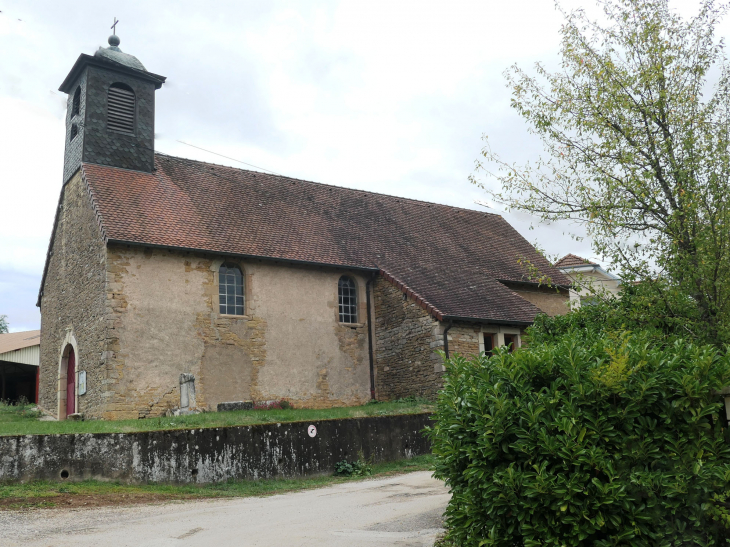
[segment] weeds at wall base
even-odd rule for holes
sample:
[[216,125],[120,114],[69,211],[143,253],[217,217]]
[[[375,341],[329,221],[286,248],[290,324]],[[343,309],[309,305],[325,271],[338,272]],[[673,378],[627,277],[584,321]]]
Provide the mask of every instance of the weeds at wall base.
[[299,478],[227,481],[223,483],[202,485],[173,485],[155,484],[131,485],[115,482],[86,481],[74,483],[62,483],[47,481],[38,481],[22,484],[0,484],[0,511],[66,508],[86,508],[216,498],[229,498],[266,496],[321,487],[368,478],[382,478],[403,473],[433,470],[434,456],[424,455],[410,459],[372,465],[370,475],[339,476],[327,475]]

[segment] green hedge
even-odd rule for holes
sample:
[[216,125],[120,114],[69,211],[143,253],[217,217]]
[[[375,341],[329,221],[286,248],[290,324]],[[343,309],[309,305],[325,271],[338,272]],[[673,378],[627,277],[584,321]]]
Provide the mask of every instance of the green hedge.
[[716,545],[723,533],[707,515],[712,495],[725,490],[730,482],[730,450],[727,443],[722,399],[711,392],[730,383],[730,358],[713,348],[679,341],[661,349],[635,335],[589,340],[582,336],[568,335],[557,341],[494,356],[468,359],[457,356],[448,361],[444,388],[438,400],[435,426],[429,432],[437,459],[436,476],[446,481],[453,494],[445,515],[450,538],[460,547],[491,546]]

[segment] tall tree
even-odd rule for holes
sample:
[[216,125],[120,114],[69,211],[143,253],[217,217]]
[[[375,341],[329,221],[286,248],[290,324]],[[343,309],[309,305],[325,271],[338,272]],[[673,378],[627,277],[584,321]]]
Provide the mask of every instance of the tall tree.
[[9,332],[9,325],[7,321],[7,316],[5,315],[0,315],[0,334]]
[[[598,0],[604,16],[597,22],[581,10],[567,12],[558,6],[565,18],[561,31],[561,68],[553,73],[539,63],[531,74],[513,65],[505,74],[512,93],[512,105],[542,142],[546,153],[535,162],[519,165],[506,162],[486,144],[477,167],[500,180],[501,191],[490,192],[494,200],[512,209],[529,212],[544,221],[570,220],[582,224],[593,242],[594,250],[630,276],[656,286],[659,297],[665,298],[668,310],[685,295],[693,300],[702,326],[714,341],[729,340],[730,330],[723,326],[730,315],[729,181],[730,169],[730,97],[727,92],[730,78],[723,41],[715,38],[715,27],[728,8],[711,0],[701,1],[698,15],[686,21],[670,8],[669,0]],[[680,297],[667,298],[668,290],[678,291]]]

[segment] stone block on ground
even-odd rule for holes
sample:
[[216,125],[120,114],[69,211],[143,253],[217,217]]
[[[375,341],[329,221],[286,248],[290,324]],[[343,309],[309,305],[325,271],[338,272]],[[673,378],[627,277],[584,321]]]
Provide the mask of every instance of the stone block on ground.
[[217,411],[220,412],[226,411],[247,410],[253,410],[253,401],[237,401],[235,402],[225,402],[217,404]]

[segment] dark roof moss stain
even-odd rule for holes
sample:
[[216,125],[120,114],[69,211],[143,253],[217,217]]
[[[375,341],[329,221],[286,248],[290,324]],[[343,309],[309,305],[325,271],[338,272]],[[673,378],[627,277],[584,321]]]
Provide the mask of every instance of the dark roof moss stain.
[[340,266],[373,269],[417,298],[421,305],[440,320],[457,317],[520,323],[532,322],[540,310],[496,280],[527,282],[528,271],[519,261],[526,259],[557,284],[567,286],[570,282],[499,215],[334,186],[200,162],[155,153],[155,172],[147,173],[85,163],[82,172],[93,195],[107,240]]

